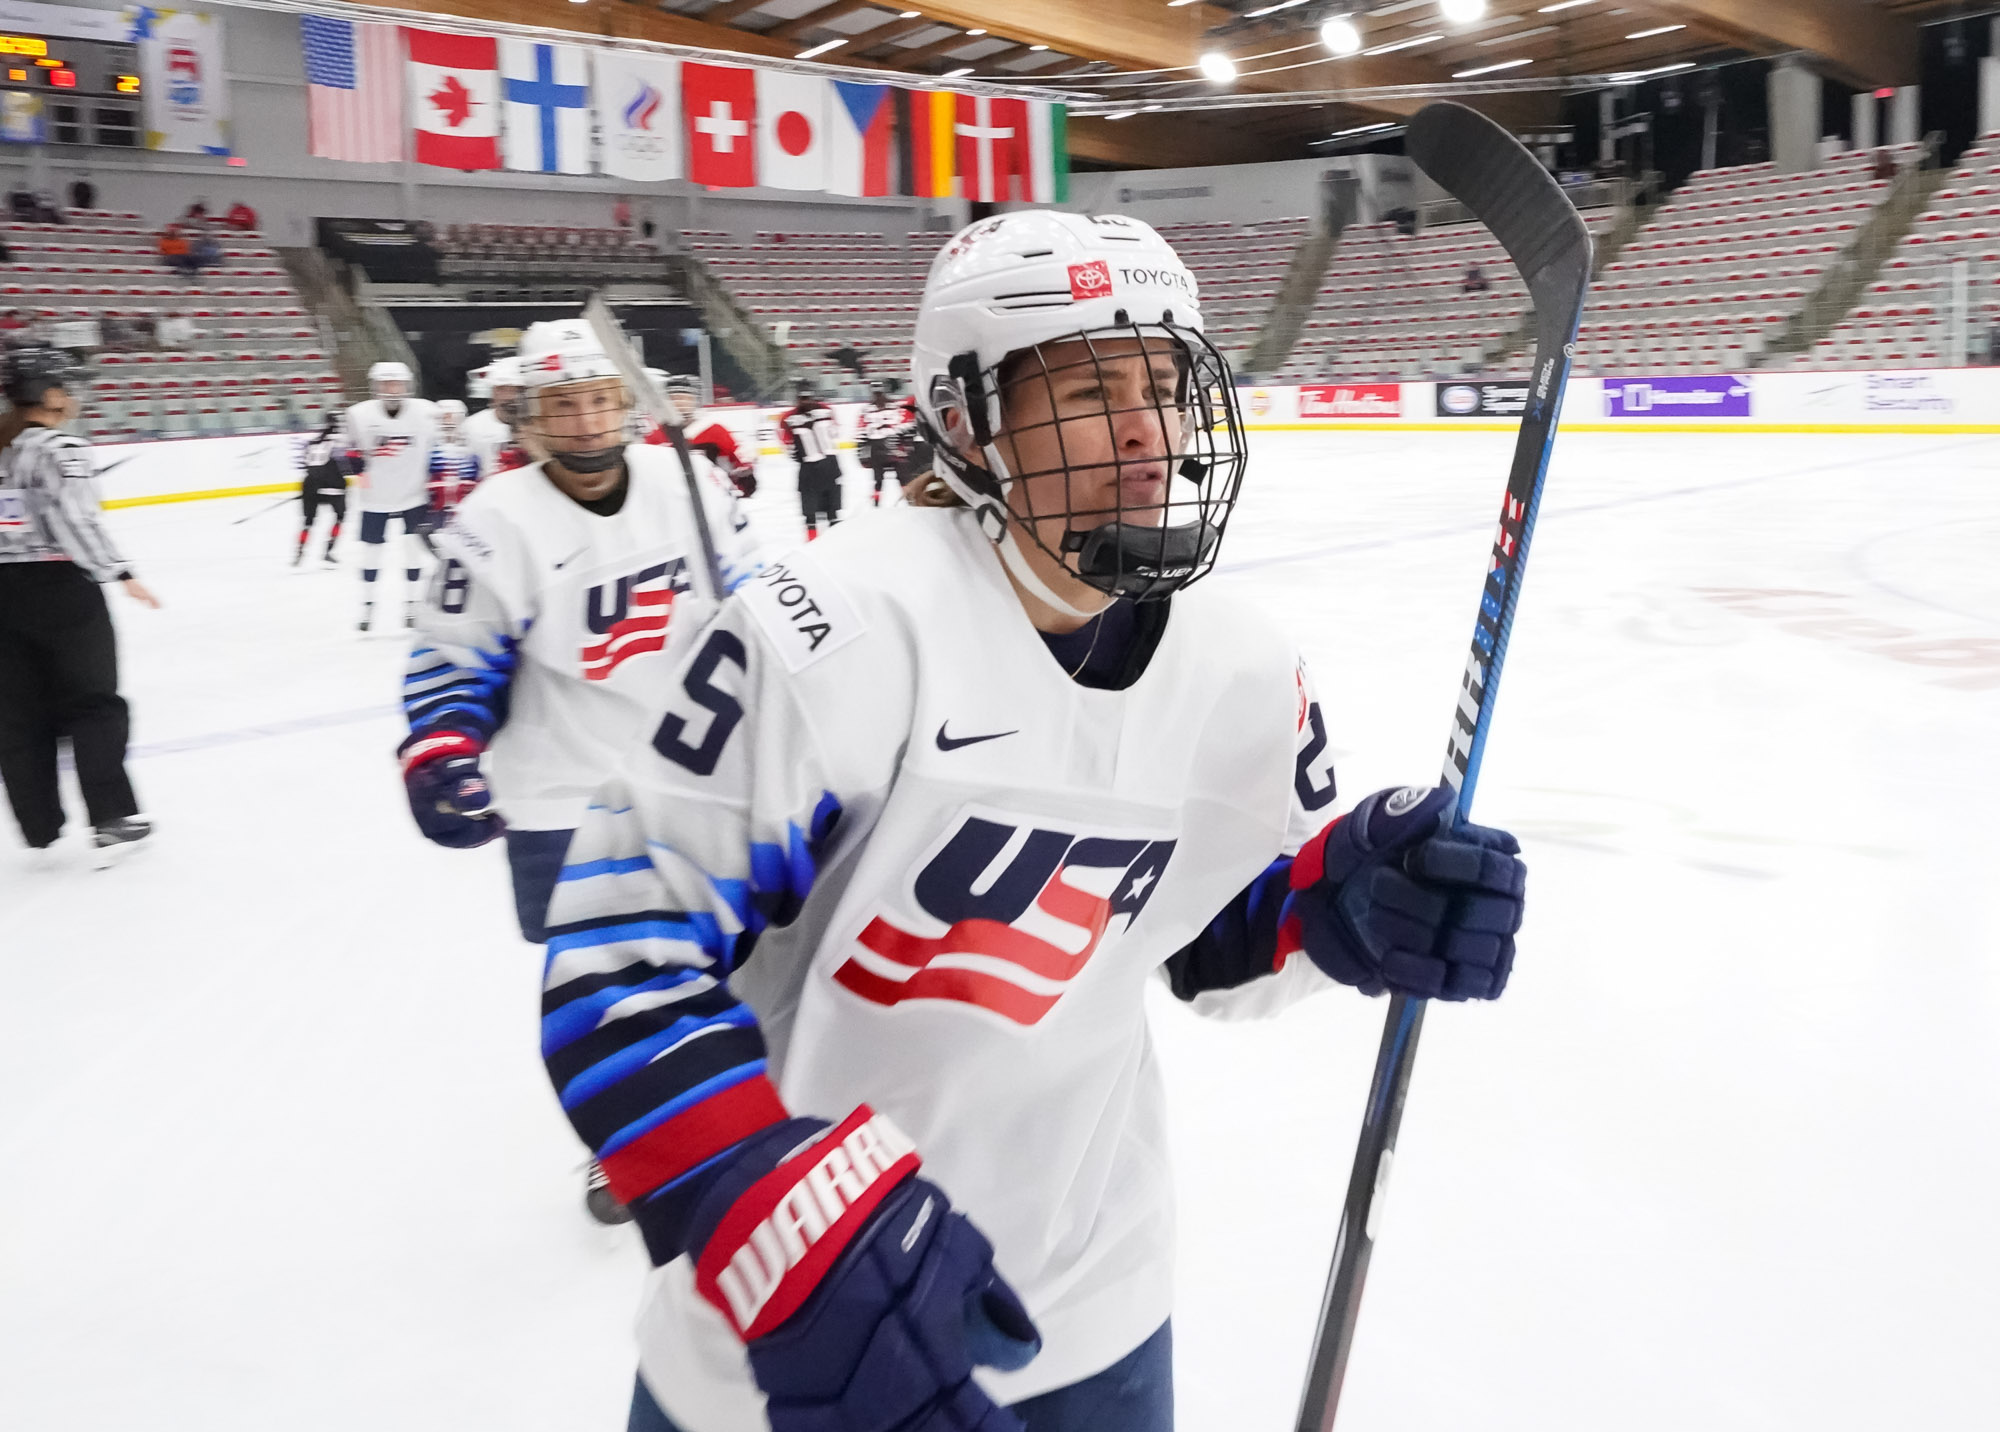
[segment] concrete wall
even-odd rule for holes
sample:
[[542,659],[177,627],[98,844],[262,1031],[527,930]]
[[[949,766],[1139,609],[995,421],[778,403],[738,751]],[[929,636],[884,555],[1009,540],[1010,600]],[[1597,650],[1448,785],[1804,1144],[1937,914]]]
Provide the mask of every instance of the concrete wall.
[[[241,198],[258,211],[264,231],[281,245],[311,244],[314,217],[427,218],[433,221],[609,225],[616,198],[628,195],[641,218],[649,215],[664,228],[700,227],[747,233],[762,229],[809,231],[847,230],[899,235],[926,224],[959,227],[966,209],[962,202],[846,198],[767,190],[705,192],[683,181],[646,185],[604,176],[551,176],[501,172],[465,174],[408,163],[370,166],[313,158],[307,152],[306,102],[298,18],[292,15],[209,4],[223,15],[235,151],[242,165],[203,155],[0,146],[0,184],[11,185],[25,172],[36,187],[61,189],[78,176],[92,179],[103,207],[137,212],[162,223],[200,195],[215,209]],[[73,0],[82,8],[122,9],[108,0]]]
[[1117,212],[1156,223],[1229,220],[1242,223],[1320,213],[1323,176],[1332,173],[1356,176],[1361,182],[1361,222],[1373,221],[1385,211],[1445,197],[1442,191],[1403,157],[1373,154],[1255,164],[1073,174],[1069,207],[1084,212]]

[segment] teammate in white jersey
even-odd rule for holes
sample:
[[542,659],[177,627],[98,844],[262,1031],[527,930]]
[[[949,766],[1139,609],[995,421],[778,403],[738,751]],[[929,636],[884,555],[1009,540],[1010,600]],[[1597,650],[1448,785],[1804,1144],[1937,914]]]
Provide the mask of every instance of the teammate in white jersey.
[[479,382],[485,389],[490,405],[469,416],[464,424],[464,440],[476,457],[481,479],[495,472],[526,464],[526,455],[518,444],[515,429],[521,396],[519,361],[513,357],[502,357],[476,372]]
[[[717,601],[698,539],[687,481],[672,451],[623,442],[630,397],[587,324],[570,321],[532,325],[522,339],[525,392],[521,435],[541,460],[481,480],[436,537],[440,560],[423,605],[404,689],[410,733],[401,750],[412,811],[424,835],[445,846],[473,847],[505,834],[519,924],[525,939],[540,942],[547,903],[572,829],[622,751],[650,730],[665,699],[674,655],[713,613]],[[698,457],[696,475],[726,586],[735,586],[756,569],[751,531],[728,486]],[[592,1199],[592,1211],[604,1217],[608,1204]]]
[[635,1214],[652,1258],[631,1427],[646,1432],[1009,1432],[1165,1432],[1172,1424],[1170,1333],[1173,1237],[1164,1106],[1141,997],[1154,978],[1205,1013],[1260,1014],[1337,983],[1451,999],[1497,996],[1510,972],[1525,875],[1504,832],[1447,826],[1448,791],[1380,791],[1335,823],[1327,731],[1296,649],[1265,614],[1195,581],[1212,569],[1247,458],[1228,365],[1203,334],[1194,277],[1150,226],[1130,219],[1026,211],[980,221],[940,251],[919,309],[913,377],[937,465],[917,501],[803,549],[746,584],[685,658],[651,743],[602,791],[575,837],[550,915],[542,1049],[562,1104]]
[[464,425],[468,421],[464,402],[447,398],[436,403],[439,420],[439,441],[432,453],[429,464],[429,524],[432,529],[441,526],[477,485],[482,475],[477,456],[464,440]]
[[405,626],[413,625],[428,519],[429,459],[439,437],[435,404],[413,396],[413,379],[407,364],[383,360],[369,368],[371,398],[347,409],[342,421],[342,445],[359,469],[360,540],[364,545],[362,576],[364,594],[359,629],[365,633],[372,628],[376,585],[390,520],[400,523],[405,547]]

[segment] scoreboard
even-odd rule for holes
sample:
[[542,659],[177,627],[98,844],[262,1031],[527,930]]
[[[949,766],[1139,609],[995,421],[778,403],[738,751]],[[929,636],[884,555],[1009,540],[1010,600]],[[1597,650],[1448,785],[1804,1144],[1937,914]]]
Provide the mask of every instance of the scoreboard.
[[23,34],[0,34],[0,142],[135,148],[142,141],[141,92],[142,82],[137,45],[90,38],[64,38]]

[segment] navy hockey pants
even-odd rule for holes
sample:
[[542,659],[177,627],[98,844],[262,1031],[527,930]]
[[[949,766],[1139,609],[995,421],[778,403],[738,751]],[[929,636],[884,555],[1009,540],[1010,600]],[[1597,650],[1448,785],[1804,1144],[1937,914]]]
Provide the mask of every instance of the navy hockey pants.
[[518,830],[510,828],[504,833],[518,921],[524,939],[535,944],[547,943],[546,918],[554,887],[561,872],[573,830]]
[[[1173,1432],[1173,1409],[1171,1324],[1166,1324],[1129,1355],[1102,1372],[1073,1385],[1015,1404],[1011,1410],[1024,1421],[1028,1432]],[[637,1382],[627,1432],[683,1432],[662,1411],[641,1380]]]

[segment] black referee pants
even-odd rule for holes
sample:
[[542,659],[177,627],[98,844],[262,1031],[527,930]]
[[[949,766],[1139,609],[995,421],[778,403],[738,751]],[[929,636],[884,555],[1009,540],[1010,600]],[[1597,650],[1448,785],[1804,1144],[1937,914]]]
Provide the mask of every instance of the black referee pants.
[[0,777],[22,834],[31,846],[47,846],[59,836],[64,820],[58,785],[58,745],[65,736],[71,741],[77,774],[91,823],[98,826],[137,813],[136,799],[123,765],[130,725],[127,704],[117,693],[116,639],[108,608],[100,587],[71,561],[0,563]]

